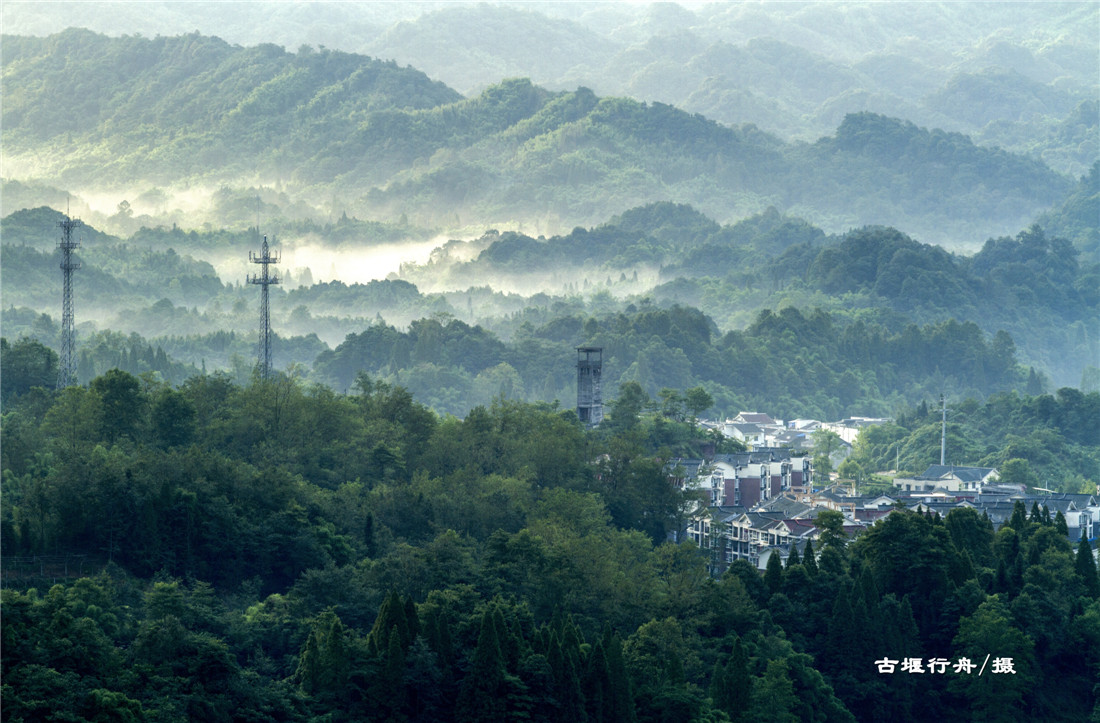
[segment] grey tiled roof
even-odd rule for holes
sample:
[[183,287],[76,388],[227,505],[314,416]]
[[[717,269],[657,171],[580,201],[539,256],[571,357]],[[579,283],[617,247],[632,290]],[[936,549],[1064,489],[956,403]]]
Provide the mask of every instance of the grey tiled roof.
[[953,475],[964,481],[971,482],[979,482],[992,472],[996,470],[992,468],[972,467],[939,465],[930,465],[923,474],[916,478],[922,480],[937,480],[949,475]]

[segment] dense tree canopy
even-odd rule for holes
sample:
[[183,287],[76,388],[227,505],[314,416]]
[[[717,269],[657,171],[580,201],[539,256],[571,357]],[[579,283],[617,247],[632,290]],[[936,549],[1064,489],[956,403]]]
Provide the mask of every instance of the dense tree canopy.
[[[987,519],[960,509],[942,520],[899,510],[847,545],[840,513],[821,513],[822,546],[782,568],[773,554],[766,576],[739,562],[720,581],[707,577],[704,556],[693,546],[668,543],[683,503],[662,471],[669,444],[689,444],[692,426],[648,407],[640,386],[627,387],[606,428],[586,431],[573,413],[503,399],[458,418],[436,416],[404,390],[363,374],[346,397],[280,374],[239,387],[222,374],[195,376],[177,388],[115,369],[82,388],[25,390],[4,405],[1,531],[7,577],[3,594],[3,700],[13,719],[63,713],[71,720],[218,717],[306,720],[328,714],[380,720],[446,720],[523,715],[539,720],[755,719],[775,715],[791,720],[936,720],[968,710],[975,720],[1022,711],[1049,719],[1084,716],[1096,703],[1092,683],[1099,660],[1075,641],[1100,637],[1096,565],[1087,546],[1074,552],[1050,516],[1022,510],[995,535]],[[976,674],[946,673],[942,678],[884,677],[873,662],[884,657],[983,657],[986,652],[1014,661],[1018,676],[980,683]],[[1068,424],[1096,399],[1067,393],[1026,402]],[[1059,697],[1042,692],[1057,678]],[[995,700],[983,685],[1003,686]]]

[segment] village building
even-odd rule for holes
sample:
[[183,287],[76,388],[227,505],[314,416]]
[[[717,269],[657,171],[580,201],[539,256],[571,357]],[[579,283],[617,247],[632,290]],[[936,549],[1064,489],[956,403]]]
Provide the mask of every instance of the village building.
[[999,479],[999,472],[994,468],[960,466],[930,465],[922,475],[911,478],[894,478],[893,485],[901,492],[926,492],[935,491],[951,493],[967,492],[980,493],[985,486],[993,484]]

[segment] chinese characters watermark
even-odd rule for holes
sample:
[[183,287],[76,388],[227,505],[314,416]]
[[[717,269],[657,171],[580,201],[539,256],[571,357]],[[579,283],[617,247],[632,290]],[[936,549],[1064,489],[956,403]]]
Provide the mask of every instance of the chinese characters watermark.
[[[924,674],[943,675],[950,671],[956,674],[972,674],[977,667],[979,676],[983,674],[990,661],[991,653],[987,655],[980,667],[970,659],[966,657],[961,657],[954,661],[944,658],[910,658],[892,659],[885,657],[874,662],[880,674],[894,674],[900,663],[900,672],[912,674]],[[1013,657],[998,657],[992,659],[992,665],[988,667],[991,674],[1016,674]]]

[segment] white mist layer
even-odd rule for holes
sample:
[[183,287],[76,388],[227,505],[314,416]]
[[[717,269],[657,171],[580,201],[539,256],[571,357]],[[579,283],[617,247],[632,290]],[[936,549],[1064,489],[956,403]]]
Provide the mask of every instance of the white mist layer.
[[[328,246],[319,241],[291,242],[284,243],[277,239],[270,249],[281,254],[276,271],[289,270],[296,276],[308,268],[314,283],[337,281],[350,285],[384,279],[392,273],[398,272],[403,263],[424,264],[443,241],[436,240],[367,245],[357,248],[350,248],[346,245],[338,248]],[[243,253],[235,256],[223,256],[217,259],[208,257],[204,259],[214,264],[220,278],[230,283],[243,282],[245,275],[254,273],[256,268]],[[259,245],[251,251],[259,253]]]

